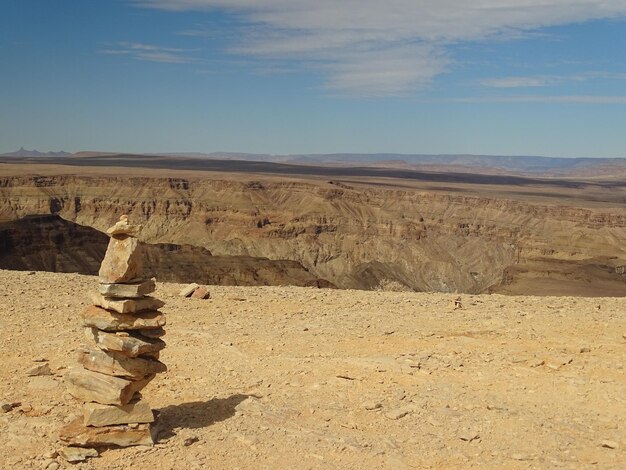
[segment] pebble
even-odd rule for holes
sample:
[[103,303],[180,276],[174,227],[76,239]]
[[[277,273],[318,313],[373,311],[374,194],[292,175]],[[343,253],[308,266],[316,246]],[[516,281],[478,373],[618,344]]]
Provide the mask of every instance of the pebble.
[[35,366],[27,370],[26,373],[27,376],[33,376],[52,375],[50,368],[48,363],[43,363]]
[[0,406],[0,410],[5,413],[12,411],[14,407],[13,404],[9,403],[5,403],[1,405]]
[[376,410],[382,408],[382,403],[378,402],[370,401],[364,403],[363,406],[366,410]]
[[602,440],[600,444],[601,444],[602,447],[610,449],[616,449],[620,446],[619,445],[617,442],[609,440]]
[[480,438],[479,433],[475,431],[465,431],[458,435],[458,437],[462,440],[468,442],[472,442],[472,441]]
[[410,410],[405,408],[396,408],[398,409],[391,410],[385,413],[385,417],[391,420],[396,420],[400,419],[404,417],[410,413]]
[[81,462],[93,457],[98,457],[98,452],[94,449],[89,448],[73,447],[66,447],[59,450],[59,454],[69,462],[74,463]]
[[48,470],[57,470],[60,468],[60,464],[57,461],[53,460],[48,460],[44,462],[45,469]]

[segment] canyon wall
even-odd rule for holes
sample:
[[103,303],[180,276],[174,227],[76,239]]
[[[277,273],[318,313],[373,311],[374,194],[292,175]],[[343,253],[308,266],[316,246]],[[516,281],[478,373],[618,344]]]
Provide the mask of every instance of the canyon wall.
[[[109,241],[108,235],[93,228],[67,221],[56,215],[35,215],[8,222],[0,222],[0,269],[59,272],[97,275]],[[292,285],[306,287],[334,287],[330,283],[314,276],[295,260],[276,260],[245,256],[227,257],[213,256],[209,250],[191,245],[165,244],[148,244],[142,241],[145,277],[156,277],[159,281],[170,282],[241,286],[276,285]]]
[[67,220],[103,231],[122,214],[129,214],[132,220],[144,224],[143,241],[150,243],[172,243],[205,248],[217,256],[265,257],[271,260],[290,260],[300,263],[316,278],[327,280],[341,288],[371,289],[390,284],[418,291],[540,293],[547,280],[558,285],[549,293],[592,286],[597,281],[604,281],[606,295],[626,295],[623,268],[626,263],[626,215],[622,209],[594,209],[499,198],[406,189],[354,186],[334,182],[260,181],[135,177],[68,176],[24,177],[0,177],[0,219],[13,220],[32,214],[57,214]]

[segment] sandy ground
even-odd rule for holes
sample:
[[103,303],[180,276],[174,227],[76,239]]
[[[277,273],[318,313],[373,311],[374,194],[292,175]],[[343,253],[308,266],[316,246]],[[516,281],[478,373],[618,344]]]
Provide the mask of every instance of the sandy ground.
[[[111,449],[75,468],[91,469],[296,468],[624,468],[626,462],[626,298],[587,298],[462,296],[463,309],[453,309],[455,295],[324,290],[309,288],[254,287],[211,287],[211,300],[177,298],[178,284],[158,284],[157,295],[168,303],[167,347],[161,357],[170,369],[145,388],[144,395],[159,412],[159,444],[150,448]],[[97,278],[78,275],[0,271],[0,403],[21,402],[21,406],[0,415],[0,468],[44,468],[56,460],[63,469],[71,466],[55,455],[58,428],[77,414],[81,406],[64,392],[63,375],[75,362],[75,351],[83,341],[79,317]],[[54,375],[28,378],[26,372],[39,358],[48,360]]]

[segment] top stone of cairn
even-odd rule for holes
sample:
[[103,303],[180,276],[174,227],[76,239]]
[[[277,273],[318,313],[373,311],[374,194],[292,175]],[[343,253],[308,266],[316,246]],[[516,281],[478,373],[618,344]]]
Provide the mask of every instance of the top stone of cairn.
[[128,215],[122,215],[119,220],[111,227],[107,230],[107,234],[113,237],[119,238],[128,236],[133,237],[137,237],[142,227],[141,225],[132,225],[128,223]]
[[136,237],[141,229],[141,225],[129,225],[127,216],[123,215],[117,223],[106,232],[111,235],[107,250],[99,271],[100,284],[104,284],[127,283],[141,281],[143,274],[143,266],[141,252],[139,243]]

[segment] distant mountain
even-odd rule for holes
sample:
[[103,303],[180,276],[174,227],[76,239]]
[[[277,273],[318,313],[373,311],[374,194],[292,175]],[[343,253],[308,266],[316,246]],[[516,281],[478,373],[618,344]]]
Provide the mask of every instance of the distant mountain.
[[20,158],[29,157],[65,157],[70,156],[73,154],[63,151],[55,152],[51,151],[47,152],[40,152],[36,150],[27,150],[22,147],[18,150],[10,153],[0,154],[0,156],[7,157],[22,157]]
[[540,173],[547,175],[562,175],[576,173],[586,173],[593,168],[603,173],[611,174],[611,169],[617,167],[623,170],[626,165],[626,158],[575,158],[532,156],[510,156],[455,154],[402,154],[388,153],[366,154],[348,153],[326,154],[302,154],[280,155],[220,152],[211,153],[163,153],[151,155],[204,159],[232,160],[310,165],[355,166],[370,166],[421,169],[429,169],[437,171],[464,171],[492,169],[507,172]]
[[152,161],[170,159],[175,163],[183,163],[196,167],[204,161],[220,161],[232,164],[239,162],[250,162],[253,166],[260,163],[349,168],[363,167],[418,171],[450,173],[511,174],[534,177],[539,175],[545,177],[626,177],[626,158],[575,158],[532,156],[511,156],[456,154],[341,153],[329,154],[289,154],[283,155],[231,152],[170,152],[135,154],[95,151],[83,151],[72,154],[65,152],[42,152],[20,148],[18,151],[0,155],[0,157],[30,159],[47,158],[51,161],[55,158],[60,159],[55,163],[84,165],[104,157],[120,161],[131,159],[142,159],[147,166]]

